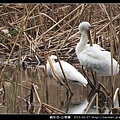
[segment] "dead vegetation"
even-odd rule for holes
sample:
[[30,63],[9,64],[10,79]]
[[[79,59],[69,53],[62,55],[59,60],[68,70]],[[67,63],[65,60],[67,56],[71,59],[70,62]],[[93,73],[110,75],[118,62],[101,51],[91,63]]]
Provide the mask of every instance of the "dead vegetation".
[[[19,76],[20,82],[22,77],[20,70],[23,71],[22,66],[25,70],[26,67],[36,67],[36,65],[44,65],[44,52],[46,51],[48,52],[52,50],[57,50],[59,57],[75,66],[77,69],[81,70],[81,66],[80,66],[77,58],[75,52],[75,47],[80,39],[80,34],[78,30],[78,26],[80,22],[85,21],[89,21],[92,26],[92,36],[94,43],[99,44],[104,48],[110,51],[110,20],[112,20],[112,30],[113,50],[112,48],[114,58],[120,62],[120,31],[119,33],[120,27],[120,4],[80,4],[76,3],[72,4],[47,4],[43,3],[39,4],[11,4],[1,4],[0,7],[0,59],[1,65],[0,82],[4,81],[3,80],[7,65],[14,66],[16,67],[16,73],[21,75]],[[43,107],[48,111],[52,113],[52,107],[48,107],[46,104],[42,103]],[[16,81],[15,85],[15,89],[17,92],[17,87],[18,83]],[[110,5],[111,7],[112,18],[110,18]],[[21,86],[21,97],[23,96],[22,93],[23,89]],[[13,96],[16,98],[16,91]],[[16,99],[12,102],[16,104]],[[22,85],[21,81],[19,84]],[[14,109],[12,112],[15,113]]]

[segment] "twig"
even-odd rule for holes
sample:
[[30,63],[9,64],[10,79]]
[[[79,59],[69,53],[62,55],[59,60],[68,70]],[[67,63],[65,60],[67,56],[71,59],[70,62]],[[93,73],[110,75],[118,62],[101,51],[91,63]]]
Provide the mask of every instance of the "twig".
[[[86,110],[85,111],[84,114],[87,114],[88,111],[88,112],[95,98],[98,97],[98,93],[96,93],[91,100],[91,102],[89,104]],[[98,106],[97,107],[96,109],[97,109],[98,112]],[[95,101],[98,102],[98,101]],[[97,100],[97,99],[96,100]],[[98,104],[97,105],[98,105]]]

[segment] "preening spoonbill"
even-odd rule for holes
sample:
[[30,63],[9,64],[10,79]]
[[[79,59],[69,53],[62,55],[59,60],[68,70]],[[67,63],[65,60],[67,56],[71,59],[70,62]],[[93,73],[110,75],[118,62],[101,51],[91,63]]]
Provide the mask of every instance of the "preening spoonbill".
[[[87,81],[81,73],[77,71],[77,69],[70,64],[62,60],[60,60],[60,62],[62,66],[63,70],[68,81],[71,81],[76,83],[82,85],[86,86],[88,82]],[[63,80],[64,80],[64,77],[61,69],[60,66],[59,62],[57,60],[57,56],[53,55],[51,55],[50,58],[52,62],[54,69],[57,75]],[[47,60],[47,66],[46,64],[47,68],[47,72],[50,76],[51,74],[57,81],[57,79],[54,75],[54,73],[53,73],[49,63]]]
[[[91,42],[90,33],[90,28],[91,26],[89,22],[83,22],[79,24],[79,30],[81,34],[81,38],[79,42],[77,44],[75,49],[77,57],[80,63],[80,65],[81,65],[85,67],[94,71],[103,76],[111,76],[111,53],[100,46],[96,44],[94,44],[90,46]],[[119,71],[119,66],[117,61],[113,58],[112,61],[113,59],[113,75],[118,73]],[[90,44],[86,44],[88,43],[89,40],[90,42]]]

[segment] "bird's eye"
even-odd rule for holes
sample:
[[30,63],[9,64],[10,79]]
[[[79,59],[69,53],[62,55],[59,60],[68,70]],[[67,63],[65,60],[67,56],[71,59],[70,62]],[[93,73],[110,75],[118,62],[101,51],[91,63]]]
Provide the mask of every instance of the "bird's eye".
[[89,26],[88,28],[90,31],[91,27],[91,26]]
[[55,62],[58,62],[58,59],[55,59]]

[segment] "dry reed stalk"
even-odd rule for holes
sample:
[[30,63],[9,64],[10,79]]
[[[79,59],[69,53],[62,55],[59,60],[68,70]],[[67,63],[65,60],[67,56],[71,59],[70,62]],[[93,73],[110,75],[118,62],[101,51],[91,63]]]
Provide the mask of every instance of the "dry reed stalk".
[[53,111],[48,108],[44,107],[48,114],[55,114]]
[[[117,96],[119,98],[119,89],[118,87],[115,91],[113,98],[113,102],[114,104]],[[117,100],[120,102],[119,99]]]
[[42,108],[41,104],[38,110],[35,114],[39,114]]
[[[6,113],[10,112],[9,111],[9,103],[7,99],[9,99],[9,95],[7,93],[6,96],[6,106],[7,108]],[[7,85],[6,89],[8,90],[9,85],[8,87]],[[3,82],[3,84],[4,84],[4,83]]]
[[[88,114],[87,113],[89,110],[95,98],[97,98],[96,101],[97,104],[95,105],[98,105],[97,101],[98,103],[98,99],[97,96],[98,98],[98,93],[96,93],[91,100],[88,106],[87,107],[87,108],[84,113],[84,114]],[[96,106],[96,110],[98,114],[98,106]]]
[[112,99],[110,95],[110,93],[103,84],[99,82],[100,88],[101,86],[107,95],[108,97],[109,95],[111,99]]
[[[118,41],[118,49],[119,47],[118,54],[118,63],[120,66],[120,17],[119,20],[119,28]],[[120,67],[119,66],[119,68],[120,68]]]
[[99,113],[98,106],[99,108],[98,104],[98,101],[99,97],[98,99],[98,94],[96,94],[96,113],[100,114]]
[[41,27],[43,25],[38,25],[31,27],[24,30],[22,31],[24,32],[37,28]]
[[69,90],[71,94],[73,94],[68,83],[68,81],[64,72],[63,68],[61,64],[60,59],[56,50],[55,52],[57,56],[58,61],[63,74],[65,80]]
[[[22,49],[21,45],[22,47],[22,36],[20,36],[20,44],[19,49],[18,62],[18,68],[17,68],[20,72],[19,76],[20,84],[23,85],[23,84],[22,77],[23,79],[22,75],[22,71],[23,71],[21,63],[22,57],[21,53]],[[20,87],[20,95],[22,99],[23,97],[23,87]],[[21,102],[21,111],[23,114],[23,104]],[[21,29],[24,25],[24,20],[23,23],[22,22],[21,26],[22,24]],[[16,81],[17,85],[19,84],[17,83]],[[21,32],[22,34],[22,29]]]
[[[112,19],[112,15],[109,16],[109,15],[104,4],[102,4],[104,10],[107,16],[109,21],[110,21],[110,18],[112,22],[113,20]],[[112,31],[117,40],[118,43],[118,38],[113,25],[114,24],[110,23],[112,27]],[[112,10],[110,11],[112,12]],[[111,6],[112,6],[112,5],[111,4]],[[113,13],[111,13],[111,14],[112,14]],[[113,52],[113,54],[114,54],[114,53]]]
[[60,51],[63,47],[63,46],[66,42],[71,34],[71,31],[72,33],[74,26],[75,28],[76,23],[78,22],[84,11],[87,6],[86,4],[86,7],[83,3],[81,10],[81,12],[80,12],[78,17],[73,26],[71,30],[64,41],[61,47],[60,46]]
[[37,91],[36,88],[36,87],[32,82],[33,89],[34,87],[35,94],[40,104],[39,110],[35,113],[38,114],[39,114],[41,110],[41,107],[45,107],[45,108],[48,112],[49,113],[54,113],[51,111],[57,111],[63,113],[64,113],[64,112],[60,110],[49,105],[41,101]]
[[[68,31],[69,33],[71,29],[64,31],[57,34],[53,36],[46,39],[46,41],[51,41],[49,40],[53,39],[52,42],[56,42],[57,41],[52,38],[56,37],[54,38],[58,37],[63,36],[63,35],[68,33]],[[63,39],[62,41],[64,41]],[[59,41],[60,43],[60,40]]]
[[35,93],[40,104],[42,104],[42,103],[38,94],[37,89],[36,91],[36,86],[32,83]]
[[19,74],[17,71],[16,80],[16,81],[13,88],[14,89],[13,92],[14,90],[13,95],[13,99],[12,97],[13,101],[11,114],[12,113],[16,113],[16,104],[17,96],[18,86]]
[[38,94],[37,89],[36,91],[36,86],[32,83],[35,93],[40,105],[39,110],[35,113],[38,114],[39,114],[41,110],[42,104],[42,103]]
[[46,54],[49,54],[45,52],[44,55],[45,60],[44,58],[45,71],[45,76],[47,76],[47,69],[46,65],[47,63],[47,59]]
[[14,42],[14,41],[11,40],[11,38],[9,38],[4,35],[0,34],[1,37],[7,39],[9,42],[14,44],[14,43],[19,46],[21,46],[19,44]]
[[[13,46],[11,51],[7,60],[7,63],[9,63],[10,58],[13,52],[15,46],[20,34],[22,33],[20,31],[18,35],[18,36]],[[6,68],[7,64],[5,64],[5,65],[1,72],[0,77],[0,82],[1,84],[1,80],[4,72]]]
[[[7,60],[7,63],[9,63],[9,60],[13,52],[13,51],[18,39],[22,32],[22,28],[19,32],[19,33],[13,46],[10,54]],[[0,84],[1,82],[2,76],[6,68],[6,64],[7,65],[6,63],[4,67],[2,70],[0,77]],[[26,21],[27,17],[26,18],[23,24],[23,27]],[[11,13],[10,16],[12,19]],[[4,5],[3,6],[7,9]]]
[[2,84],[3,94],[2,92],[3,96],[3,106],[5,103],[5,99],[6,93],[5,84],[3,82]]
[[[20,84],[19,82],[18,85],[18,86],[23,87],[25,89],[30,90],[30,88]],[[10,80],[6,80],[4,81],[8,82],[12,84],[15,84],[15,82],[13,82],[13,81],[9,79]],[[4,82],[3,81],[3,83],[4,83]]]
[[6,6],[7,5],[3,4],[3,7],[7,10],[8,14],[10,17],[13,22],[14,20],[13,16],[9,13],[9,11]]
[[[106,28],[110,23],[109,21],[108,23],[106,23],[97,33],[96,31],[96,36],[98,34]],[[120,14],[119,14],[115,16],[112,20],[112,22],[120,17]]]
[[43,102],[42,104],[46,107],[48,107],[50,109],[61,113],[66,114],[66,113],[54,107]]
[[[68,21],[56,31],[54,32],[53,36],[59,31],[62,29],[72,21],[76,18],[77,18],[79,14],[78,14],[72,18]],[[66,31],[61,31],[64,32]],[[73,28],[73,27],[72,26],[72,28]]]
[[81,7],[81,5],[78,6],[78,7],[71,12],[58,22],[55,24],[45,32],[39,37],[36,39],[40,39],[42,37],[51,30],[60,23],[70,15],[75,12],[75,11]]
[[[19,50],[18,63],[18,70],[20,70],[20,79],[19,77],[21,86],[23,84],[22,79],[22,69],[23,71],[21,64],[20,66],[21,60],[21,56],[22,58],[21,53],[21,51],[22,47],[21,49],[22,43],[22,38],[20,38],[20,43]],[[25,17],[21,23],[20,27],[21,29],[20,28],[21,33],[22,33],[26,23],[29,16],[37,6],[37,5],[29,12],[27,12],[27,16],[25,16]],[[21,98],[23,98],[23,87],[21,87],[20,92]],[[21,103],[21,110],[23,113],[23,106]]]
[[[17,91],[18,79],[16,83],[15,81],[15,90],[14,95],[13,108],[13,112],[15,112],[16,103],[16,99],[17,93],[16,95]],[[19,62],[18,71],[20,69],[20,65],[21,55],[21,50],[20,48],[19,55]],[[13,49],[12,47],[11,53],[8,59],[8,63],[9,61],[9,60],[13,51],[13,50],[15,46],[15,45],[14,43]],[[3,71],[2,69],[1,76],[0,76],[2,79],[2,76],[5,70],[6,66],[5,64]],[[18,39],[21,34],[22,32],[22,31],[21,29],[19,35],[18,33]],[[24,26],[25,21],[26,23],[27,16],[26,18],[22,26]],[[21,47],[22,43],[20,40],[20,45]],[[22,90],[23,91],[21,86],[21,94],[22,92],[23,94]],[[16,44],[17,41],[18,40],[17,38],[15,42]],[[20,78],[21,83],[22,86],[22,82]],[[20,76],[21,79],[22,76]],[[22,69],[21,68],[21,70],[22,70]],[[1,80],[1,79],[0,78],[0,80]],[[22,94],[21,95],[22,97]],[[21,106],[21,108],[22,108],[22,107]]]
[[113,46],[112,33],[113,35],[112,28],[112,16],[111,5],[109,6],[110,12],[110,44],[111,58],[111,83],[112,97],[112,107],[114,107],[113,100],[113,96],[114,92],[113,94],[114,88],[114,82],[113,69]]

